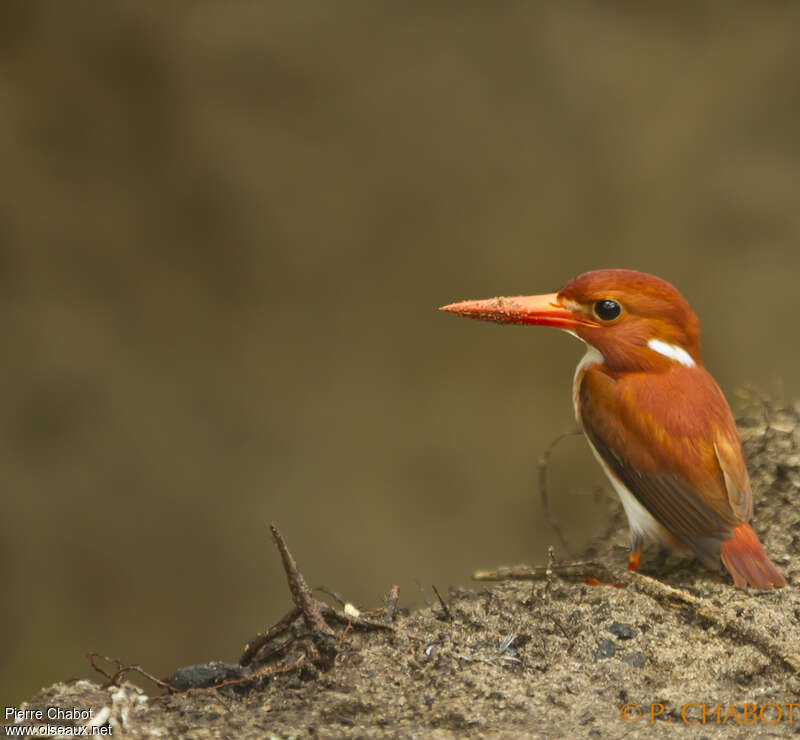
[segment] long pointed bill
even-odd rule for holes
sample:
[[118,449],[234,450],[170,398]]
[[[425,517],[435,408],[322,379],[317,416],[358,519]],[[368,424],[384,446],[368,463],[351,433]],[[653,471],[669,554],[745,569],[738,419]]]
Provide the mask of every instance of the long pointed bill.
[[530,296],[500,297],[482,300],[466,301],[443,306],[440,310],[471,318],[504,323],[543,325],[566,329],[581,325],[592,325],[559,303],[557,293]]

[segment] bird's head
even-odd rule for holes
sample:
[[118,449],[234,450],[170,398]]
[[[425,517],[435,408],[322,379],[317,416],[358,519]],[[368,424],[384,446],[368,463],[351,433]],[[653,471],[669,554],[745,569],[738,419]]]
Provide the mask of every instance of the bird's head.
[[681,294],[669,283],[655,276],[631,270],[609,269],[584,273],[570,281],[557,293],[530,296],[504,297],[456,303],[444,306],[442,310],[468,317],[498,322],[552,326],[572,333],[600,352],[608,369],[620,371],[657,370],[678,363],[689,366],[700,365],[700,329],[698,319]]

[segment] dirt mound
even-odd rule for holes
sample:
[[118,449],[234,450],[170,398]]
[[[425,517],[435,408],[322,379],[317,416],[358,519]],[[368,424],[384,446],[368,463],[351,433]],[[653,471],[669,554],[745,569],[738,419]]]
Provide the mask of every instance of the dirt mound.
[[[800,406],[780,407],[758,403],[739,421],[756,497],[755,528],[790,585],[781,591],[756,592],[733,589],[727,574],[704,571],[698,564],[651,551],[645,558],[642,575],[625,573],[626,533],[622,527],[586,554],[600,576],[622,582],[620,588],[587,586],[573,568],[566,576],[556,563],[539,579],[452,590],[442,604],[405,616],[401,610],[391,616],[391,629],[380,629],[386,608],[356,618],[348,628],[347,617],[329,606],[322,609],[333,640],[332,665],[326,667],[298,608],[280,628],[264,636],[258,650],[251,651],[246,667],[216,663],[185,670],[172,678],[187,685],[218,684],[216,689],[196,689],[150,699],[130,683],[104,688],[88,681],[55,685],[41,692],[21,709],[46,712],[47,707],[91,709],[90,723],[113,728],[114,737],[374,737],[651,737],[656,722],[660,736],[684,736],[687,724],[706,725],[705,732],[730,736],[768,731],[783,734],[800,727],[800,651],[797,640],[800,619]],[[70,718],[49,723],[70,725]]]

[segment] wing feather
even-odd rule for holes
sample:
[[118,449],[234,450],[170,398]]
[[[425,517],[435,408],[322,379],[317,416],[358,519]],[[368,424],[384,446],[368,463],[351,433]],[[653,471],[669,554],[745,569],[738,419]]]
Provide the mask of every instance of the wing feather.
[[584,430],[594,447],[613,473],[662,526],[696,553],[703,560],[717,562],[721,543],[730,537],[733,527],[752,518],[752,497],[735,423],[724,397],[711,376],[701,367],[676,367],[659,374],[647,373],[612,376],[601,365],[588,368],[581,379],[579,393],[579,416]]

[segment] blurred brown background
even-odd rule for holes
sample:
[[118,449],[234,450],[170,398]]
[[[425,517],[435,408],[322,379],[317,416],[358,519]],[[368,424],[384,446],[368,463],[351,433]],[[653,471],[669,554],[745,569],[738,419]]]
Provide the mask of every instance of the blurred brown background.
[[[3,173],[0,206],[0,327],[3,339],[0,460],[3,494],[0,700],[11,704],[56,679],[89,674],[83,654],[95,649],[165,675],[179,665],[217,658],[235,661],[244,640],[289,609],[290,599],[266,523],[277,521],[310,581],[372,606],[395,581],[406,605],[430,598],[429,586],[465,583],[474,567],[541,559],[554,536],[540,520],[535,463],[552,437],[573,425],[569,383],[582,347],[559,332],[483,325],[436,313],[437,306],[457,299],[551,291],[579,272],[600,267],[629,267],[657,273],[678,285],[704,321],[704,359],[727,393],[749,382],[797,397],[800,152],[796,143],[800,111],[800,5],[789,3],[678,2],[656,9],[635,2],[489,3],[482,4],[339,2],[45,3],[25,0],[0,7],[0,115]],[[558,447],[550,474],[556,512],[576,544],[601,527],[610,505],[591,493],[602,478],[581,439]]]

